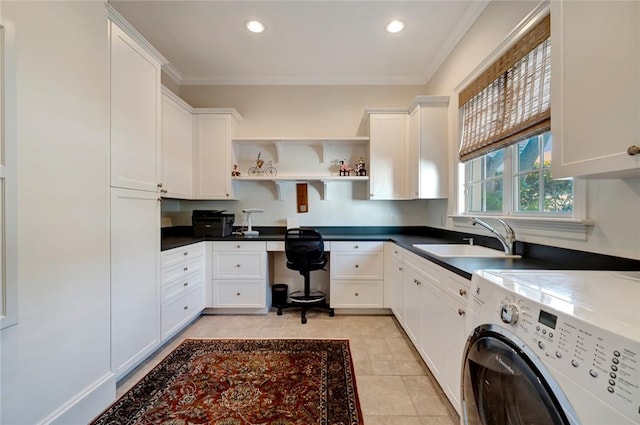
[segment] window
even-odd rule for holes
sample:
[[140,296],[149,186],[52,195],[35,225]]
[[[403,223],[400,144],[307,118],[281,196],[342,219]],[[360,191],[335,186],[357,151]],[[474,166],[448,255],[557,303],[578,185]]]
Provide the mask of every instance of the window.
[[539,135],[533,136],[502,149],[497,150],[471,160],[464,164],[465,213],[482,213],[499,215],[546,216],[573,217],[574,207],[574,186],[572,180],[553,180],[551,173],[551,152],[552,140],[551,133],[547,131]]

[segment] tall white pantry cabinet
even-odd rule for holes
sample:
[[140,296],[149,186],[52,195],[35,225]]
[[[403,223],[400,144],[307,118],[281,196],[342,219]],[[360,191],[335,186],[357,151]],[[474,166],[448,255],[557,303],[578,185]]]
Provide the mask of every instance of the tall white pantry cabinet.
[[111,356],[111,368],[117,379],[121,378],[152,352],[161,343],[159,275],[160,233],[161,145],[161,61],[138,43],[111,19],[110,24],[111,118]]

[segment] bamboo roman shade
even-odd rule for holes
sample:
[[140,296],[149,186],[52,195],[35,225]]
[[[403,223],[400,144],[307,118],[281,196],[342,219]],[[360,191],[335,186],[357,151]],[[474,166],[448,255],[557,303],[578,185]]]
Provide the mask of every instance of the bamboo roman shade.
[[461,161],[467,161],[525,138],[550,129],[550,91],[551,67],[550,18],[548,14],[544,19],[533,27],[513,46],[459,94],[459,104],[463,109],[463,120],[462,141],[459,155]]

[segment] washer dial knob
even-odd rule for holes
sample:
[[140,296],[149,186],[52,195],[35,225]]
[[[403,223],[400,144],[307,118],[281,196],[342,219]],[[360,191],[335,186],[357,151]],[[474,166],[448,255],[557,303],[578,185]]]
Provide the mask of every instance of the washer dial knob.
[[501,320],[505,323],[513,325],[517,324],[519,317],[519,310],[517,305],[510,303],[503,302],[501,305],[500,314]]

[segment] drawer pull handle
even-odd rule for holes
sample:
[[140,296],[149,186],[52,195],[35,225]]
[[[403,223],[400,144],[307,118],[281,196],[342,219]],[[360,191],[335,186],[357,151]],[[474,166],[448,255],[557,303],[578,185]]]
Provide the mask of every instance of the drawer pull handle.
[[190,284],[187,282],[186,282],[182,285],[185,287],[186,287]]
[[359,293],[355,293],[355,296],[358,297],[359,295]]
[[640,146],[632,145],[628,147],[627,154],[630,156],[634,156],[640,154]]
[[461,308],[458,309],[458,314],[461,316],[465,315],[465,310]]
[[240,296],[241,294],[242,293],[238,292],[237,291],[236,296]]
[[241,245],[236,245],[236,248],[239,249],[241,248]]
[[394,254],[398,254],[398,251],[396,250],[394,250]]
[[465,296],[467,293],[467,291],[463,289],[460,289],[459,292],[460,296]]
[[356,245],[355,244],[354,249],[358,249],[359,247],[360,246]]
[[186,251],[182,254],[185,256],[189,255],[188,254],[188,251]]
[[184,306],[184,310],[188,310],[189,307],[188,306]]
[[239,268],[242,266],[240,264],[235,264],[237,265],[234,267]]
[[398,267],[398,270],[401,271],[404,269],[402,267]]
[[359,265],[357,264],[356,263],[355,268],[359,268]]
[[188,267],[184,267],[183,270],[184,271],[186,271],[184,272],[188,271]]

